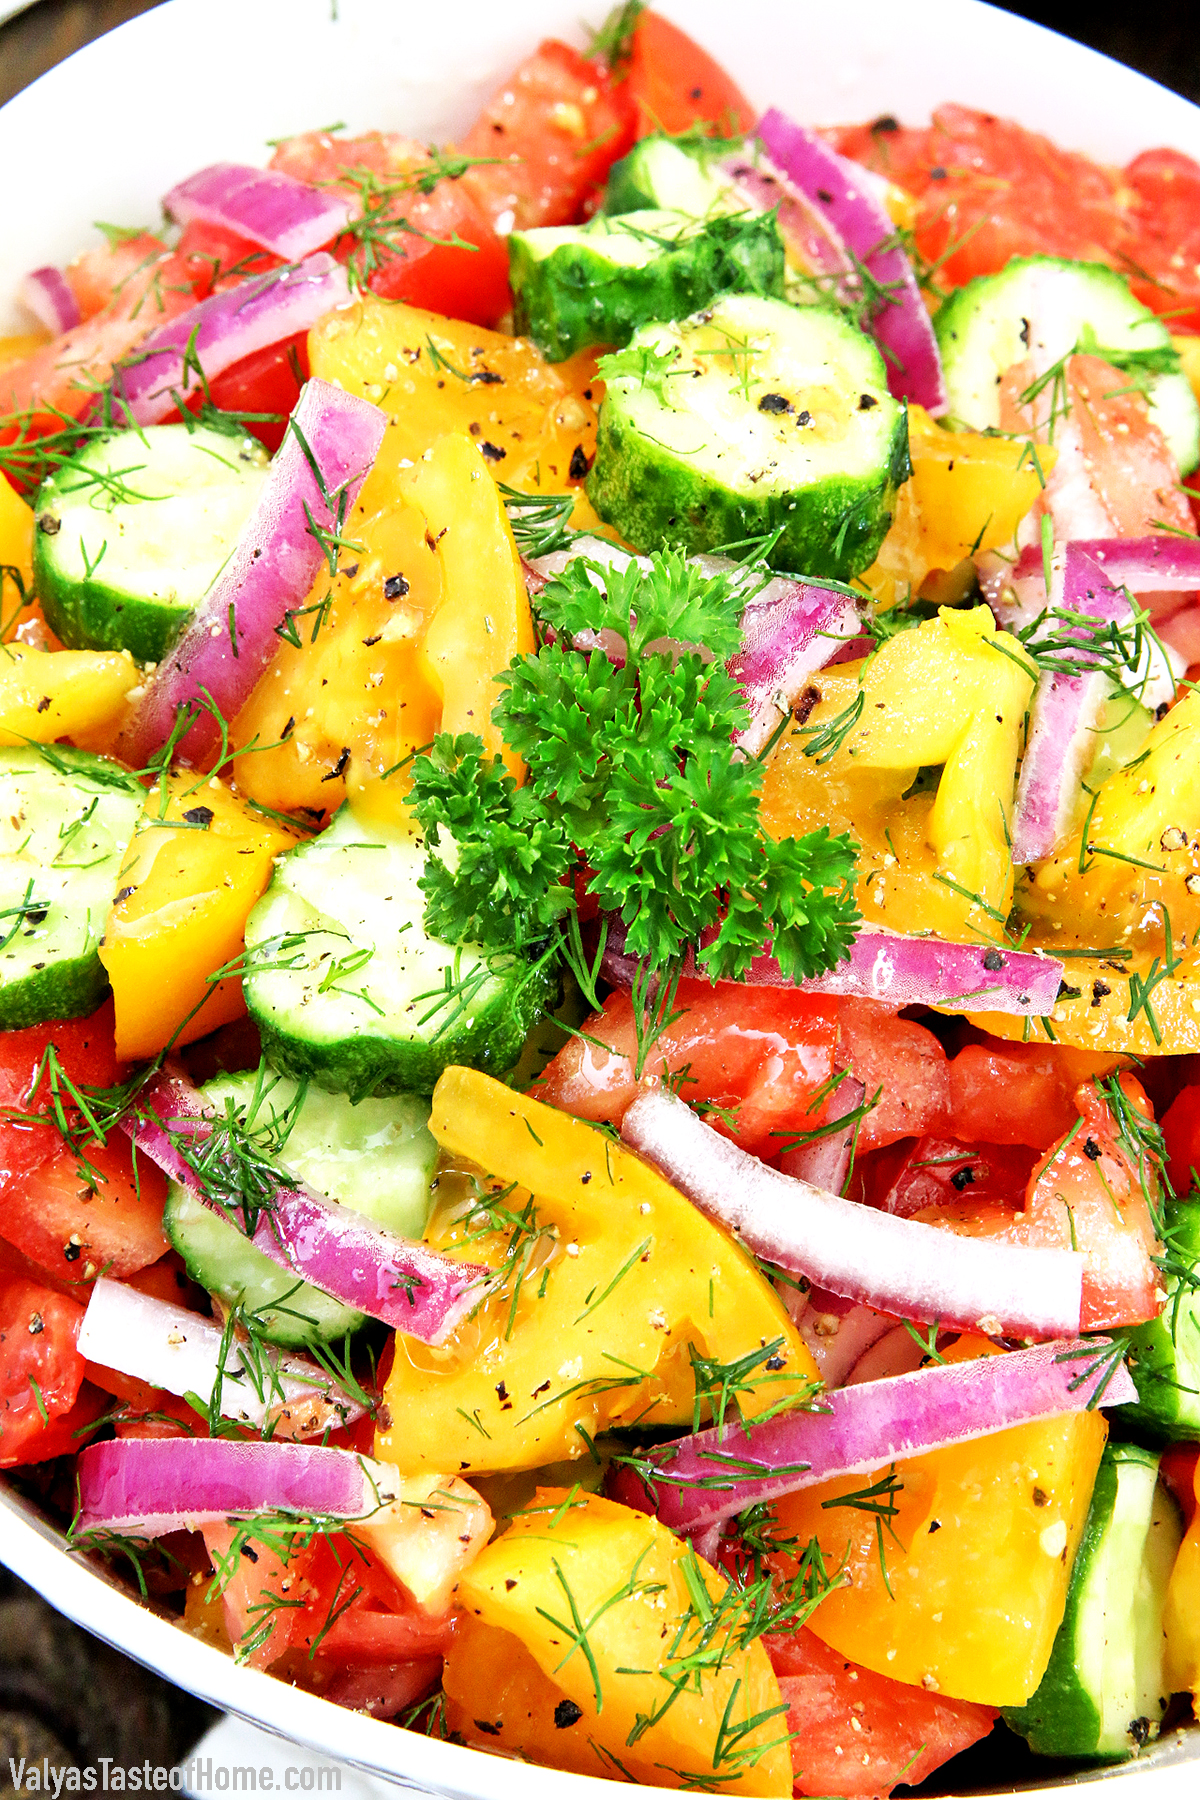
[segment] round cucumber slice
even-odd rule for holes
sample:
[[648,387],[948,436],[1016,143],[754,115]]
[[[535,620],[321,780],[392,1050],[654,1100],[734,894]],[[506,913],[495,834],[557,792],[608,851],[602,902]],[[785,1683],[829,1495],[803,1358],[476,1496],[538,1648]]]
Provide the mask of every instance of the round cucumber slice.
[[[1133,297],[1124,276],[1104,265],[1039,256],[1013,259],[999,274],[977,277],[950,296],[934,318],[952,417],[975,430],[1000,427],[999,383],[1005,371],[1034,352],[1043,366],[1093,344],[1101,356],[1106,348],[1118,352],[1155,352],[1160,359],[1172,360],[1169,326]],[[1161,429],[1184,475],[1200,462],[1200,407],[1185,375],[1178,369],[1143,369],[1151,417]]]
[[773,567],[846,581],[871,563],[890,524],[896,488],[910,474],[906,408],[888,394],[885,366],[876,346],[837,311],[751,295],[727,295],[685,320],[647,324],[602,368],[607,384],[588,495],[599,514],[641,552],[675,544],[695,553],[778,533],[769,557]]
[[240,1305],[261,1320],[262,1335],[272,1342],[290,1348],[339,1339],[362,1328],[366,1315],[346,1306],[279,1266],[247,1240],[237,1227],[193,1197],[183,1186],[171,1183],[163,1215],[164,1230],[174,1249],[181,1255],[192,1278],[228,1306]]
[[426,858],[421,839],[380,836],[343,807],[323,835],[278,859],[272,884],[247,921],[246,942],[251,961],[243,990],[272,1068],[360,1100],[371,1095],[431,1093],[443,1068],[459,1062],[501,1075],[516,1062],[529,1029],[552,998],[553,978],[517,957],[493,955],[471,945],[449,946],[423,931],[424,896],[419,886]]
[[49,625],[70,648],[127,649],[140,662],[159,662],[225,562],[258,496],[270,460],[257,440],[196,425],[173,424],[118,432],[93,440],[45,481],[36,500],[33,565],[35,587]]

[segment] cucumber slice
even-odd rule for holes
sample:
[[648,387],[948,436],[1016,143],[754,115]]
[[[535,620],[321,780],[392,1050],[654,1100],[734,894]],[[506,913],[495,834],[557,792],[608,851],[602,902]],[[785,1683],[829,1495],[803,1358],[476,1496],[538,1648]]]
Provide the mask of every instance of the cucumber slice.
[[163,1214],[163,1228],[173,1248],[181,1255],[193,1279],[230,1307],[240,1305],[260,1319],[263,1338],[289,1348],[339,1340],[363,1327],[366,1315],[339,1302],[283,1268],[257,1249],[235,1226],[193,1197],[184,1187],[171,1182]]
[[1070,1584],[1064,1616],[1041,1684],[1024,1707],[1003,1709],[1003,1718],[1039,1754],[1117,1760],[1136,1752],[1157,1732],[1167,1701],[1163,1672],[1163,1605],[1182,1530],[1177,1507],[1157,1477],[1158,1455],[1133,1445],[1109,1445],[1105,1449]]
[[676,543],[695,553],[779,531],[769,560],[779,568],[846,581],[871,563],[890,524],[896,488],[910,474],[906,409],[888,394],[885,366],[876,346],[837,311],[748,295],[730,295],[682,321],[647,324],[605,365],[606,397],[601,409],[596,458],[586,489],[597,512],[640,552]]
[[1162,1276],[1169,1296],[1163,1311],[1157,1318],[1133,1329],[1129,1335],[1128,1363],[1139,1393],[1138,1403],[1121,1408],[1121,1416],[1135,1423],[1156,1439],[1200,1439],[1200,1293],[1193,1284],[1200,1272],[1200,1203],[1184,1200],[1167,1201],[1165,1211],[1170,1257],[1177,1265],[1177,1273]]
[[126,849],[143,809],[144,792],[128,771],[109,759],[54,744],[0,750],[0,1030],[11,1030],[51,1019],[87,1016],[101,1003],[109,985],[98,951]]
[[649,208],[660,208],[705,219],[717,212],[742,210],[731,180],[715,166],[719,158],[744,149],[743,139],[691,141],[686,149],[668,136],[648,136],[609,170],[603,209],[609,215],[627,214]]
[[[952,417],[977,430],[1000,425],[999,383],[1004,371],[1033,352],[1051,363],[1087,341],[1115,350],[1165,352],[1169,361],[1171,346],[1169,327],[1131,295],[1125,276],[1103,265],[1040,256],[1014,259],[998,274],[978,277],[951,295],[934,317]],[[1177,368],[1147,375],[1150,415],[1162,430],[1184,475],[1200,462],[1200,407],[1185,375]],[[1031,328],[1042,333],[1029,344]]]
[[426,862],[422,839],[382,836],[343,807],[325,833],[278,860],[272,884],[247,921],[246,942],[252,961],[244,983],[246,1000],[273,1068],[359,1100],[372,1094],[431,1093],[444,1066],[459,1062],[501,1074],[517,1060],[528,1029],[553,997],[554,978],[517,957],[490,954],[470,945],[454,947],[426,935],[423,926],[424,897],[418,885]]
[[783,296],[785,252],[773,213],[696,219],[677,212],[643,209],[614,219],[599,214],[582,227],[547,227],[514,234],[508,239],[516,331],[532,337],[550,361],[559,361],[593,344],[625,345],[636,328],[647,321],[678,319],[725,291]]
[[[308,1087],[298,1105],[299,1085],[279,1076],[261,1086],[256,1072],[218,1077],[200,1090],[205,1101],[224,1111],[230,1102],[242,1119],[268,1121],[292,1116],[279,1160],[318,1192],[367,1216],[403,1237],[421,1238],[430,1213],[437,1144],[428,1130],[429,1102],[412,1094],[362,1101],[356,1107],[344,1096]],[[252,1245],[236,1227],[173,1183],[163,1218],[167,1234],[195,1280],[230,1305],[239,1303],[263,1317],[265,1337],[289,1347],[339,1338],[360,1328],[366,1317],[284,1270]]]
[[196,425],[174,424],[122,431],[94,440],[44,482],[36,501],[33,566],[36,591],[50,625],[67,646],[127,650],[140,662],[160,661],[225,562],[259,494],[270,460],[257,440]]

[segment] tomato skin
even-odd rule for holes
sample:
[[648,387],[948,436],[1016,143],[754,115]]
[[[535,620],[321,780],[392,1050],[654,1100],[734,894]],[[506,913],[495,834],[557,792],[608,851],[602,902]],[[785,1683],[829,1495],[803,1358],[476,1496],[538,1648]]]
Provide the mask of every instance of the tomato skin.
[[537,1097],[578,1116],[618,1123],[642,1086],[658,1085],[665,1066],[675,1076],[685,1072],[680,1090],[690,1102],[707,1101],[735,1112],[727,1122],[716,1114],[711,1121],[748,1150],[772,1159],[783,1146],[773,1134],[807,1129],[820,1121],[821,1112],[807,1110],[834,1070],[838,1004],[790,990],[724,984],[715,988],[700,981],[682,980],[674,1003],[685,1015],[662,1034],[648,1056],[641,1082],[636,1079],[637,1039],[630,995],[614,992],[583,1030],[612,1049],[609,1056],[577,1037],[551,1062],[535,1090]]
[[84,1376],[84,1363],[75,1346],[84,1310],[79,1303],[26,1278],[0,1276],[0,1468],[42,1459],[39,1444],[51,1425],[74,1407]]
[[955,287],[977,275],[1000,271],[1013,255],[1045,254],[1113,263],[1123,227],[1117,174],[1013,122],[954,104],[935,109],[931,127],[880,129],[893,121],[838,129],[826,134],[840,152],[866,164],[913,194],[920,204],[914,233],[920,254],[934,262],[957,244],[940,271],[940,280]]
[[168,254],[166,245],[157,237],[149,233],[141,233],[125,241],[109,242],[81,253],[65,268],[65,277],[77,302],[82,321],[93,317],[112,301],[126,284],[135,282],[144,269]]
[[1147,278],[1131,272],[1130,285],[1137,298],[1157,312],[1171,312],[1171,331],[1200,331],[1200,188],[1200,164],[1177,150],[1161,148],[1144,151],[1124,170],[1124,181],[1136,196],[1129,222],[1133,238],[1128,267],[1145,271]]
[[545,40],[497,90],[459,146],[465,155],[501,161],[470,168],[462,178],[492,225],[505,230],[572,223],[603,182],[612,163],[625,154],[634,141],[636,120],[627,82],[611,80],[606,70],[557,40]]
[[711,124],[720,135],[734,136],[751,131],[759,114],[719,64],[677,26],[651,10],[641,13],[634,31],[627,78],[628,94],[637,109],[637,137],[660,131],[675,135],[699,124]]
[[[1034,1168],[1021,1211],[988,1198],[974,1205],[933,1206],[915,1215],[922,1222],[972,1236],[1047,1248],[1078,1249],[1084,1258],[1081,1330],[1095,1330],[1140,1323],[1158,1316],[1164,1300],[1153,1258],[1161,1253],[1136,1169],[1121,1146],[1113,1116],[1090,1081],[1076,1090],[1075,1105],[1081,1122]],[[1125,1075],[1121,1083],[1136,1107],[1149,1115],[1151,1111],[1137,1082]]]
[[1200,1177],[1200,1085],[1184,1088],[1165,1113],[1162,1123],[1168,1161],[1168,1175],[1175,1192],[1180,1195],[1187,1195],[1193,1186],[1193,1170]]
[[101,1272],[119,1278],[156,1262],[170,1250],[161,1226],[167,1188],[165,1175],[143,1155],[135,1172],[131,1145],[122,1133],[114,1133],[105,1146],[89,1145],[86,1158],[103,1179],[95,1186],[81,1170],[75,1152],[65,1147],[26,1174],[9,1182],[0,1193],[0,1233],[24,1254],[57,1278],[90,1281]]
[[764,1640],[788,1707],[787,1728],[793,1734],[792,1753],[797,1794],[809,1795],[877,1796],[887,1794],[898,1781],[916,1785],[953,1756],[989,1734],[998,1715],[993,1708],[953,1699],[896,1681],[847,1660],[805,1628]]

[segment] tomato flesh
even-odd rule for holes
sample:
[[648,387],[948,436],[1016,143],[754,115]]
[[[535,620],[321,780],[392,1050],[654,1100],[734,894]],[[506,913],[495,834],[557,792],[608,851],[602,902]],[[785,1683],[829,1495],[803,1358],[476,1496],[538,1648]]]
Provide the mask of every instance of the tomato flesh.
[[84,1376],[84,1363],[75,1346],[84,1310],[76,1301],[27,1279],[0,1275],[0,1468],[41,1460],[48,1429],[74,1407]]
[[948,1697],[890,1679],[845,1659],[805,1627],[791,1635],[770,1637],[765,1641],[787,1706],[796,1793],[816,1796],[834,1793],[848,1797],[886,1795],[899,1781],[915,1786],[952,1757],[991,1733],[997,1714],[994,1709]]
[[89,1170],[82,1170],[75,1152],[65,1147],[26,1174],[9,1182],[0,1193],[0,1235],[40,1266],[61,1280],[90,1281],[101,1273],[119,1278],[156,1262],[170,1249],[161,1225],[167,1189],[166,1176],[143,1155],[135,1171],[130,1141],[118,1132],[104,1146],[90,1145],[85,1150]]
[[627,83],[611,81],[606,70],[559,41],[545,40],[497,90],[459,146],[465,155],[488,160],[470,169],[461,179],[476,198],[488,220],[501,231],[571,223],[597,194],[612,164],[630,148],[635,136],[635,114]]
[[[61,1148],[61,1135],[48,1117],[46,1124],[18,1123],[4,1113],[50,1113],[56,1085],[64,1108],[74,1113],[68,1087],[109,1087],[118,1079],[118,1065],[115,1057],[113,1008],[108,1003],[87,1019],[50,1022],[20,1030],[0,1033],[0,1191],[17,1175],[26,1174]],[[46,1054],[51,1043],[56,1047],[57,1077]]]
[[723,137],[749,133],[759,114],[721,66],[679,27],[651,10],[639,16],[633,36],[628,73],[628,95],[637,109],[637,137],[661,131],[674,135],[706,123]]

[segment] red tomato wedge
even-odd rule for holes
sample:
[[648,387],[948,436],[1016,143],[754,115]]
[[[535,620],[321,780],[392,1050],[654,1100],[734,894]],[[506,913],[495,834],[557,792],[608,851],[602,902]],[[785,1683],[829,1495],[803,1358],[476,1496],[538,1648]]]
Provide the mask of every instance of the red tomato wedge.
[[660,131],[675,135],[703,123],[712,126],[716,135],[733,136],[749,132],[758,118],[758,111],[716,61],[676,25],[651,10],[638,17],[632,40],[627,79],[627,93],[637,109],[637,137]]
[[863,1153],[909,1137],[947,1131],[949,1115],[948,1062],[943,1048],[932,1032],[915,1021],[903,1019],[879,1003],[862,1000],[842,1002],[839,1065],[847,1068],[863,1084],[867,1102],[878,1093],[878,1102],[862,1121],[856,1148]]
[[691,1103],[707,1102],[715,1109],[710,1120],[747,1149],[771,1159],[783,1149],[783,1136],[810,1128],[821,1121],[820,1091],[834,1073],[838,1003],[777,989],[727,986],[715,989],[700,981],[680,981],[675,1002],[684,1015],[663,1032],[646,1058],[640,1083],[636,1073],[638,1046],[632,1002],[628,994],[614,993],[582,1029],[594,1042],[575,1037],[549,1065],[535,1090],[537,1097],[578,1116],[618,1124],[642,1085],[659,1084],[667,1074]]
[[1171,330],[1200,332],[1200,163],[1172,149],[1151,149],[1136,157],[1124,171],[1124,181],[1135,196],[1129,222],[1132,239],[1126,254],[1133,292],[1143,303],[1158,312],[1171,314]]
[[1004,1043],[990,1039],[984,1043],[966,1045],[950,1062],[948,1072],[952,1136],[964,1142],[979,1141],[1044,1150],[1064,1136],[1077,1118],[1074,1095],[1081,1080],[1094,1074],[1108,1074],[1117,1059],[1048,1045]]
[[0,1275],[0,1468],[42,1459],[43,1450],[38,1449],[52,1423],[67,1414],[76,1402],[84,1375],[84,1362],[75,1347],[84,1308],[75,1301],[27,1279]]
[[627,83],[611,79],[606,69],[559,41],[545,40],[498,89],[459,146],[464,155],[489,160],[465,172],[461,184],[473,194],[488,220],[501,231],[575,222],[587,202],[595,198],[613,162],[626,153],[635,138],[635,114]]
[[[69,1088],[109,1087],[118,1079],[119,1069],[115,1056],[113,1008],[109,1001],[88,1019],[50,1022],[20,1030],[0,1033],[0,1191],[16,1175],[25,1174],[62,1149],[62,1139],[50,1117],[44,1125],[15,1122],[7,1113],[50,1113],[57,1093],[65,1110],[74,1115]],[[47,1056],[49,1045],[55,1046],[55,1058]]]
[[352,264],[363,284],[382,298],[399,300],[473,323],[492,326],[509,308],[507,249],[492,229],[491,219],[463,178],[438,176],[423,145],[398,134],[373,132],[347,140],[324,133],[307,133],[286,140],[277,147],[269,165],[313,186],[334,187],[348,196],[368,225],[337,240],[333,248],[341,260]]
[[100,1272],[119,1278],[157,1262],[170,1248],[161,1226],[167,1187],[165,1176],[143,1156],[135,1169],[129,1140],[118,1133],[104,1146],[90,1145],[85,1152],[91,1173],[82,1169],[74,1152],[66,1147],[25,1175],[12,1180],[0,1193],[0,1235],[60,1280],[92,1281]]
[[194,219],[184,227],[176,247],[176,255],[184,262],[197,302],[240,281],[280,266],[281,259],[247,239],[222,226]]
[[903,1684],[849,1662],[804,1627],[793,1634],[765,1639],[788,1711],[787,1730],[794,1734],[791,1745],[796,1793],[806,1795],[883,1796],[900,1782],[915,1786],[952,1757],[990,1734],[998,1713],[992,1709]]
[[107,239],[103,245],[85,251],[72,260],[64,272],[79,307],[81,319],[86,320],[120,297],[128,287],[144,293],[149,273],[170,253],[161,239],[148,233],[136,233],[132,235]]
[[1022,1146],[968,1143],[936,1136],[924,1136],[908,1147],[898,1161],[889,1167],[881,1156],[864,1175],[865,1200],[900,1217],[911,1217],[931,1206],[953,1204],[961,1199],[996,1201],[1015,1206],[1023,1202],[1036,1153]]
[[[992,1199],[974,1205],[934,1206],[914,1215],[926,1223],[967,1235],[1048,1248],[1079,1249],[1085,1260],[1081,1329],[1096,1330],[1143,1322],[1158,1315],[1164,1300],[1153,1259],[1160,1251],[1146,1198],[1142,1193],[1137,1170],[1121,1142],[1113,1114],[1089,1081],[1076,1091],[1077,1122],[1055,1150],[1035,1168],[1021,1210]],[[1144,1093],[1132,1076],[1120,1078],[1127,1097],[1144,1116],[1153,1117]]]

